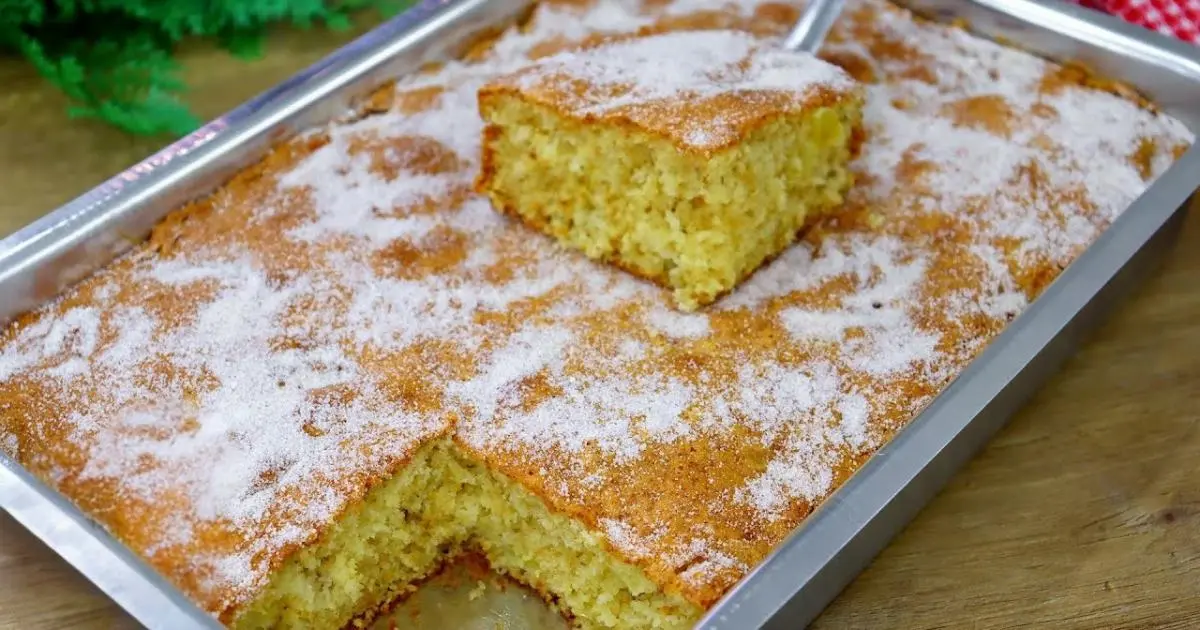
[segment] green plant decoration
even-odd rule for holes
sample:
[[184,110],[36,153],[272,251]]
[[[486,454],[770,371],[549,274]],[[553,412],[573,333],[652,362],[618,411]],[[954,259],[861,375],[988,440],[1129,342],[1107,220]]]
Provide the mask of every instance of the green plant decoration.
[[181,99],[186,88],[179,76],[179,68],[173,56],[176,46],[187,38],[208,38],[238,57],[253,58],[261,54],[265,29],[276,24],[307,28],[315,25],[333,29],[347,29],[353,12],[370,8],[390,16],[412,2],[405,0],[211,0],[0,0],[0,53],[23,55],[42,76],[64,93],[72,103],[68,113],[71,117],[100,119],[134,134],[179,136],[193,130],[200,122]]

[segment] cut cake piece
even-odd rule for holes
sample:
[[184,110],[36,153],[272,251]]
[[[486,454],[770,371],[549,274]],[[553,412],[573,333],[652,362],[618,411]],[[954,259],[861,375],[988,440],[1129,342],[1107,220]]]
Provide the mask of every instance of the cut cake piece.
[[738,31],[707,30],[612,38],[579,50],[560,53],[487,83],[479,90],[479,108],[484,121],[481,172],[475,185],[500,210],[594,259],[611,263],[672,290],[676,307],[690,311],[713,302],[791,244],[800,230],[815,217],[839,206],[853,180],[848,166],[861,144],[862,91],[844,71],[813,56],[779,49],[778,42]]

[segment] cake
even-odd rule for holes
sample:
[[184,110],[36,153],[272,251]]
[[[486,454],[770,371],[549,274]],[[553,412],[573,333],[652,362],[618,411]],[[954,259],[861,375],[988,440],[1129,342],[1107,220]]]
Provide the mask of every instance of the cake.
[[540,3],[528,21],[457,61],[400,81],[370,100],[370,111],[284,141],[212,194],[170,213],[145,243],[43,307],[8,323],[0,336],[0,450],[54,487],[215,618],[232,628],[324,628],[364,622],[460,551],[484,554],[492,566],[535,588],[585,628],[686,628],[714,604],[931,400],[1195,139],[1180,122],[1098,88],[1073,71],[913,16],[881,0],[852,1],[822,55],[865,84],[864,143],[844,209],[819,219],[795,244],[708,308],[688,314],[673,308],[669,291],[587,258],[499,214],[472,188],[481,166],[477,91],[490,81],[596,35],[711,29],[783,34],[797,10],[773,2]]
[[734,30],[703,30],[616,37],[556,54],[487,83],[479,92],[479,110],[485,124],[478,187],[497,208],[597,260],[608,262],[670,288],[677,306],[689,311],[709,304],[792,243],[803,226],[841,204],[852,179],[848,166],[861,141],[861,92],[844,70],[807,54],[784,51],[778,41]]

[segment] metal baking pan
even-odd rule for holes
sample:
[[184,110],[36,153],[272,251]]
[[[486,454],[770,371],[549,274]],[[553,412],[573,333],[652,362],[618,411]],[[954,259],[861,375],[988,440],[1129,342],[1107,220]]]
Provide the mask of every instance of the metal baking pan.
[[[710,630],[806,626],[832,600],[1072,352],[1085,332],[1124,295],[1137,287],[1170,247],[1200,181],[1200,145],[1193,147],[1165,173],[981,354],[930,406],[886,445],[702,619],[698,627]],[[239,169],[258,159],[270,145],[296,132],[350,112],[354,98],[389,79],[413,71],[423,63],[460,54],[479,33],[512,21],[528,7],[528,0],[427,0],[306,70],[0,242],[0,323],[40,305],[125,251],[173,208],[212,190]],[[901,0],[903,4],[937,20],[966,19],[974,31],[1055,60],[1080,61],[1108,78],[1126,83],[1200,135],[1200,51],[1133,25],[1056,0]],[[216,622],[69,502],[0,453],[0,505],[146,626],[173,630],[219,627]]]

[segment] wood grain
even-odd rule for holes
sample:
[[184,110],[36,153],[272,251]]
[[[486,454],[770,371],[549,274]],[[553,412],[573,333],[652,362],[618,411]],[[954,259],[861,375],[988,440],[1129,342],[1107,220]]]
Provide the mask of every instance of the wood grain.
[[[1200,628],[1200,216],[1194,216],[1164,270],[1098,332],[1052,383],[993,441],[826,612],[817,628]],[[0,235],[10,232],[153,151],[162,141],[131,138],[95,123],[65,121],[62,100],[20,64],[0,60],[0,222]],[[8,517],[0,512],[0,628],[133,628],[135,624],[76,572]],[[266,59],[246,65],[207,48],[186,51],[187,76],[196,88],[192,102],[205,117],[223,112],[323,55],[348,36],[310,33],[277,36]]]

